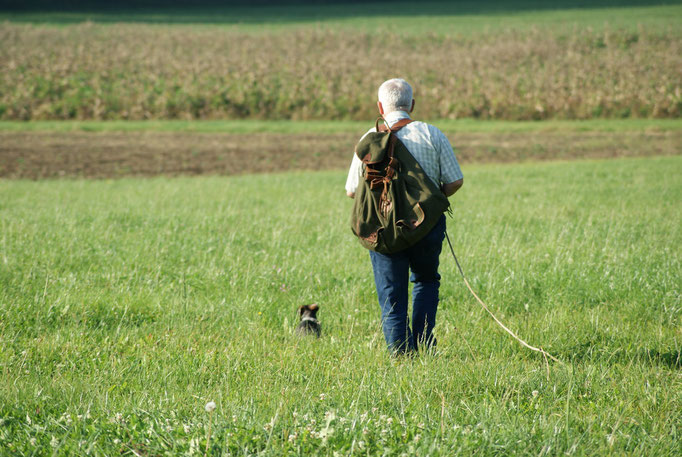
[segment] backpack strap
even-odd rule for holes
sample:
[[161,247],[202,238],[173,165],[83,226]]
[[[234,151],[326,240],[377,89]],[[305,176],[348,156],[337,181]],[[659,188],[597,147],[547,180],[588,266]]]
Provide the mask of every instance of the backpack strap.
[[379,121],[384,119],[382,116],[379,116],[375,123],[375,127],[377,132],[383,132],[390,131],[394,133],[398,131],[405,126],[414,121],[409,118],[405,118],[398,121],[390,127],[389,127],[382,123],[380,126]]
[[368,167],[365,178],[369,183],[372,190],[383,188],[380,201],[381,212],[386,216],[391,208],[393,202],[389,202],[387,197],[388,191],[388,185],[392,180],[395,173],[399,166],[399,162],[394,156],[394,149],[397,138],[394,134],[405,126],[414,121],[409,118],[402,119],[396,122],[393,126],[389,127],[384,124],[379,125],[379,121],[384,118],[378,117],[375,123],[376,132],[389,132],[388,145],[386,156],[389,160],[383,175],[377,170]]

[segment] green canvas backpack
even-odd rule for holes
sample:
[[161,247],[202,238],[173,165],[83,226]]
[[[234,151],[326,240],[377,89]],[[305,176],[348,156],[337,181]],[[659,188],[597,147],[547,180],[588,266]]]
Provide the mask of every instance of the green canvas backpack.
[[376,123],[376,132],[369,132],[357,145],[354,152],[363,163],[362,179],[355,193],[355,198],[351,221],[351,229],[365,248],[384,254],[391,254],[412,246],[427,234],[435,225],[441,216],[449,207],[449,200],[428,176],[420,165],[395,134],[400,129],[411,122],[411,118],[400,120],[390,128],[383,125],[379,126],[380,117]]

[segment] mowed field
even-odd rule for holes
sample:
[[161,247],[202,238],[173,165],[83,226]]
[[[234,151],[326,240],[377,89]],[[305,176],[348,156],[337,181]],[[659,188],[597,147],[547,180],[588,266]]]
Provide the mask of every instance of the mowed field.
[[[680,120],[680,5],[599,1],[577,8],[559,2],[553,7],[532,1],[410,4],[388,17],[385,4],[176,12],[0,13],[0,172],[0,455],[328,455],[682,455],[682,124]],[[411,79],[417,92],[416,119],[432,121],[448,135],[462,164],[466,184],[454,198],[448,231],[471,285],[510,329],[563,361],[557,364],[519,346],[489,318],[467,291],[447,251],[441,257],[442,284],[435,353],[395,360],[386,353],[368,254],[353,238],[348,225],[352,202],[342,190],[355,141],[373,124],[376,84],[397,75]],[[295,336],[297,306],[318,302],[323,329],[320,340]],[[386,40],[407,58],[397,63],[386,51]],[[209,400],[218,404],[212,415],[203,410]]]
[[[118,178],[128,176],[228,175],[295,170],[337,170],[349,166],[357,139],[372,126],[374,122],[256,122],[248,121],[222,122],[120,122],[58,122],[0,123],[0,177],[33,179],[67,177],[86,178]],[[675,119],[662,120],[633,120],[529,122],[500,122],[442,121],[436,122],[448,135],[458,157],[463,163],[504,162],[543,160],[675,155],[680,153],[682,146],[682,121]]]

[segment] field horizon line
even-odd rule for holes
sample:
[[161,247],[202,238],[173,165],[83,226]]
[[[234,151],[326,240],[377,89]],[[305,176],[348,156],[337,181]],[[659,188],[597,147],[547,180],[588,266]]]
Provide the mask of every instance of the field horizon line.
[[[122,120],[100,121],[91,120],[35,121],[0,121],[0,132],[145,132],[219,133],[240,134],[263,133],[293,134],[318,133],[362,133],[373,125],[374,121],[322,120],[303,121],[285,120],[158,120],[132,121]],[[682,119],[611,119],[518,121],[466,119],[428,119],[422,120],[436,126],[446,133],[481,132],[575,132],[597,131],[602,132],[642,131],[671,131],[682,130]],[[416,115],[414,120],[421,120]]]

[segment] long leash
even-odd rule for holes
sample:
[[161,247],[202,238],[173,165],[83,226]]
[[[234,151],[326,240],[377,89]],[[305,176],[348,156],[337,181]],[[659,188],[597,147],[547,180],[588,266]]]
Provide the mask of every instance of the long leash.
[[515,339],[523,346],[531,350],[541,353],[545,358],[549,358],[558,363],[563,364],[560,360],[550,354],[540,347],[535,347],[527,343],[519,337],[511,330],[507,327],[493,314],[485,303],[479,298],[470,285],[456,256],[450,239],[446,230],[445,235],[452,255],[464,282],[471,293],[483,308],[494,320],[497,324]]

